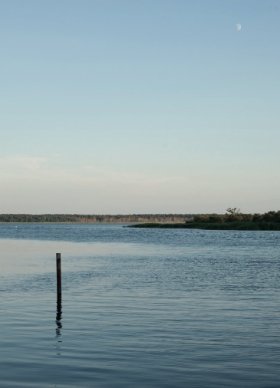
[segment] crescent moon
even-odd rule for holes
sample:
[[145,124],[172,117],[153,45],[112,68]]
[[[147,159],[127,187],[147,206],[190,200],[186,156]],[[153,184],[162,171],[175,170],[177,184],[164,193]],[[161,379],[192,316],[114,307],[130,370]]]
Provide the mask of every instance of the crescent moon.
[[242,27],[240,23],[237,23],[236,26],[236,31],[239,32],[241,31]]

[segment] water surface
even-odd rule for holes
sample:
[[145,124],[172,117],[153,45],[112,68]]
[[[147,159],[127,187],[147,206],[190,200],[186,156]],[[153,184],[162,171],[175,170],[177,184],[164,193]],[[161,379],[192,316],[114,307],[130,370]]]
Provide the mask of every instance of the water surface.
[[[7,387],[235,387],[280,387],[280,338],[279,333],[280,267],[280,232],[219,231],[135,229],[113,225],[31,224],[0,224],[1,267],[0,282],[1,303],[0,308],[0,355],[1,359],[0,386]],[[55,280],[55,252],[62,252],[63,270],[63,293],[62,310],[57,311]]]

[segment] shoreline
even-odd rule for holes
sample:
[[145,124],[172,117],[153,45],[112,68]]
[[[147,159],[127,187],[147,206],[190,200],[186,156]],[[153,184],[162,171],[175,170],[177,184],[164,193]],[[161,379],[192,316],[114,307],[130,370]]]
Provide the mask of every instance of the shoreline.
[[228,230],[251,231],[280,231],[280,223],[264,223],[266,222],[258,223],[237,222],[217,223],[206,223],[189,222],[185,223],[169,224],[151,223],[148,223],[129,225],[126,227],[139,228],[162,229],[189,229],[212,230]]

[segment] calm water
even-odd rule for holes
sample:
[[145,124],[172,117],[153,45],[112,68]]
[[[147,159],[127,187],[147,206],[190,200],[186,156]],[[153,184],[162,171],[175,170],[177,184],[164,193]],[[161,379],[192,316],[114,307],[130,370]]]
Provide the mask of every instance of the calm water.
[[[0,224],[0,291],[1,295],[0,314],[0,387],[201,387],[280,387],[280,232],[256,232],[135,229],[114,225]],[[62,252],[63,270],[63,295],[62,312],[56,309],[55,252]]]

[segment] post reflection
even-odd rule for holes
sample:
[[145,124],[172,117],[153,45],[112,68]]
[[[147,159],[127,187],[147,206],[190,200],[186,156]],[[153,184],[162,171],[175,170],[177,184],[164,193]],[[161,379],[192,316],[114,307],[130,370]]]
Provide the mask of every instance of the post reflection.
[[[62,302],[60,298],[58,298],[57,301],[56,321],[56,336],[57,338],[61,337],[62,325]],[[60,340],[59,342],[61,342]]]

